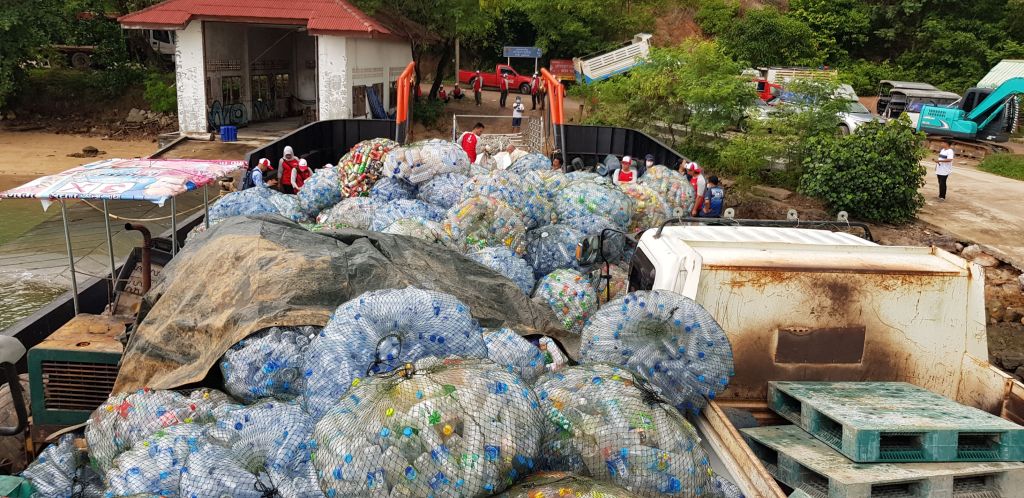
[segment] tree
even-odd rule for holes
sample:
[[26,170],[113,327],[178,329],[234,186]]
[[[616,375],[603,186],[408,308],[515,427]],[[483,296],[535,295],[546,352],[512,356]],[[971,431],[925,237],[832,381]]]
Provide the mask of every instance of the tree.
[[852,217],[876,222],[901,223],[912,221],[925,202],[919,190],[924,183],[925,169],[919,162],[923,155],[924,134],[913,131],[905,117],[885,123],[869,123],[859,128],[856,134],[845,136],[821,136],[811,140],[808,154],[803,163],[804,171],[800,186],[801,192],[823,200],[833,212],[848,211]]
[[834,64],[847,61],[850,51],[859,51],[869,39],[871,21],[869,12],[864,3],[857,0],[791,0],[790,5],[790,14],[808,25],[816,34],[816,43],[827,62]]
[[739,14],[739,3],[735,0],[704,0],[700,5],[694,17],[704,34],[708,36],[719,36],[727,33],[730,26]]
[[653,25],[654,17],[653,8],[662,3],[656,0],[632,0],[625,2],[602,0],[513,0],[521,5],[537,35],[536,43],[549,57],[579,57],[611,48]]
[[720,40],[727,51],[739,60],[744,61],[754,66],[816,66],[824,61],[815,43],[816,36],[813,30],[801,20],[782,14],[772,6],[747,11],[744,17],[733,23]]
[[60,3],[53,0],[35,0],[31,2],[24,1],[4,2],[0,10],[0,108],[5,107],[8,99],[16,90],[24,75],[23,64],[37,54],[40,47],[49,41],[48,31],[44,29],[57,14]]

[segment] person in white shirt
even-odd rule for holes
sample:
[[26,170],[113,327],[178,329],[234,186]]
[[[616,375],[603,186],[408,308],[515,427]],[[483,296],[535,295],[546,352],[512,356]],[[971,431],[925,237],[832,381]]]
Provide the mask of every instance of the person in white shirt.
[[632,184],[636,182],[638,175],[636,171],[632,169],[632,158],[629,156],[624,156],[621,161],[621,166],[613,172],[612,178],[615,185]]
[[691,182],[695,190],[695,200],[693,208],[691,210],[691,217],[697,217],[699,212],[703,207],[703,203],[705,199],[707,185],[707,181],[703,174],[700,166],[695,162],[690,162],[687,167],[691,177]]
[[525,109],[525,107],[520,96],[517,96],[514,103],[512,107],[512,133],[518,133],[520,132],[523,113]]
[[936,173],[938,181],[939,191],[939,201],[945,201],[947,190],[947,180],[953,169],[953,162],[955,158],[955,153],[951,140],[946,140],[944,148],[940,150],[936,163]]

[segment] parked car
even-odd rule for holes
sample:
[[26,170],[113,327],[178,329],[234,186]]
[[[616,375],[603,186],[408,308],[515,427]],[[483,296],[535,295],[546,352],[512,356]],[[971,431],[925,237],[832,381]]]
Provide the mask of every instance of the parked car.
[[[518,89],[520,93],[525,95],[530,94],[532,76],[526,76],[520,75],[517,71],[507,64],[498,64],[493,72],[480,72],[483,87],[496,89],[500,88],[499,83],[499,75],[507,75],[511,78],[510,89]],[[472,86],[477,76],[477,71],[459,70],[459,82],[465,84]]]

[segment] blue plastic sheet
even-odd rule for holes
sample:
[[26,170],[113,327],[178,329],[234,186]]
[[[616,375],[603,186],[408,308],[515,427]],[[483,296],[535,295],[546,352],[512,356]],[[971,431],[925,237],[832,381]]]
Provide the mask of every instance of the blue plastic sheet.
[[489,247],[470,253],[469,258],[494,270],[511,280],[527,295],[531,295],[536,282],[532,267],[522,258],[506,247]]

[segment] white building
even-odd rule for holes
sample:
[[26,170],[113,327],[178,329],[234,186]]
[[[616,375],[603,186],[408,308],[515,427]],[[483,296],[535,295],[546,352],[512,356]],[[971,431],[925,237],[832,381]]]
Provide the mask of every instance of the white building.
[[223,125],[244,125],[248,123],[302,115],[312,119],[330,119],[371,117],[368,94],[376,94],[386,110],[396,106],[395,82],[412,59],[410,45],[379,22],[344,0],[281,0],[274,2],[262,0],[169,0],[122,17],[118,21],[126,29],[174,30],[176,45],[175,56],[179,130],[186,135],[205,135]]

